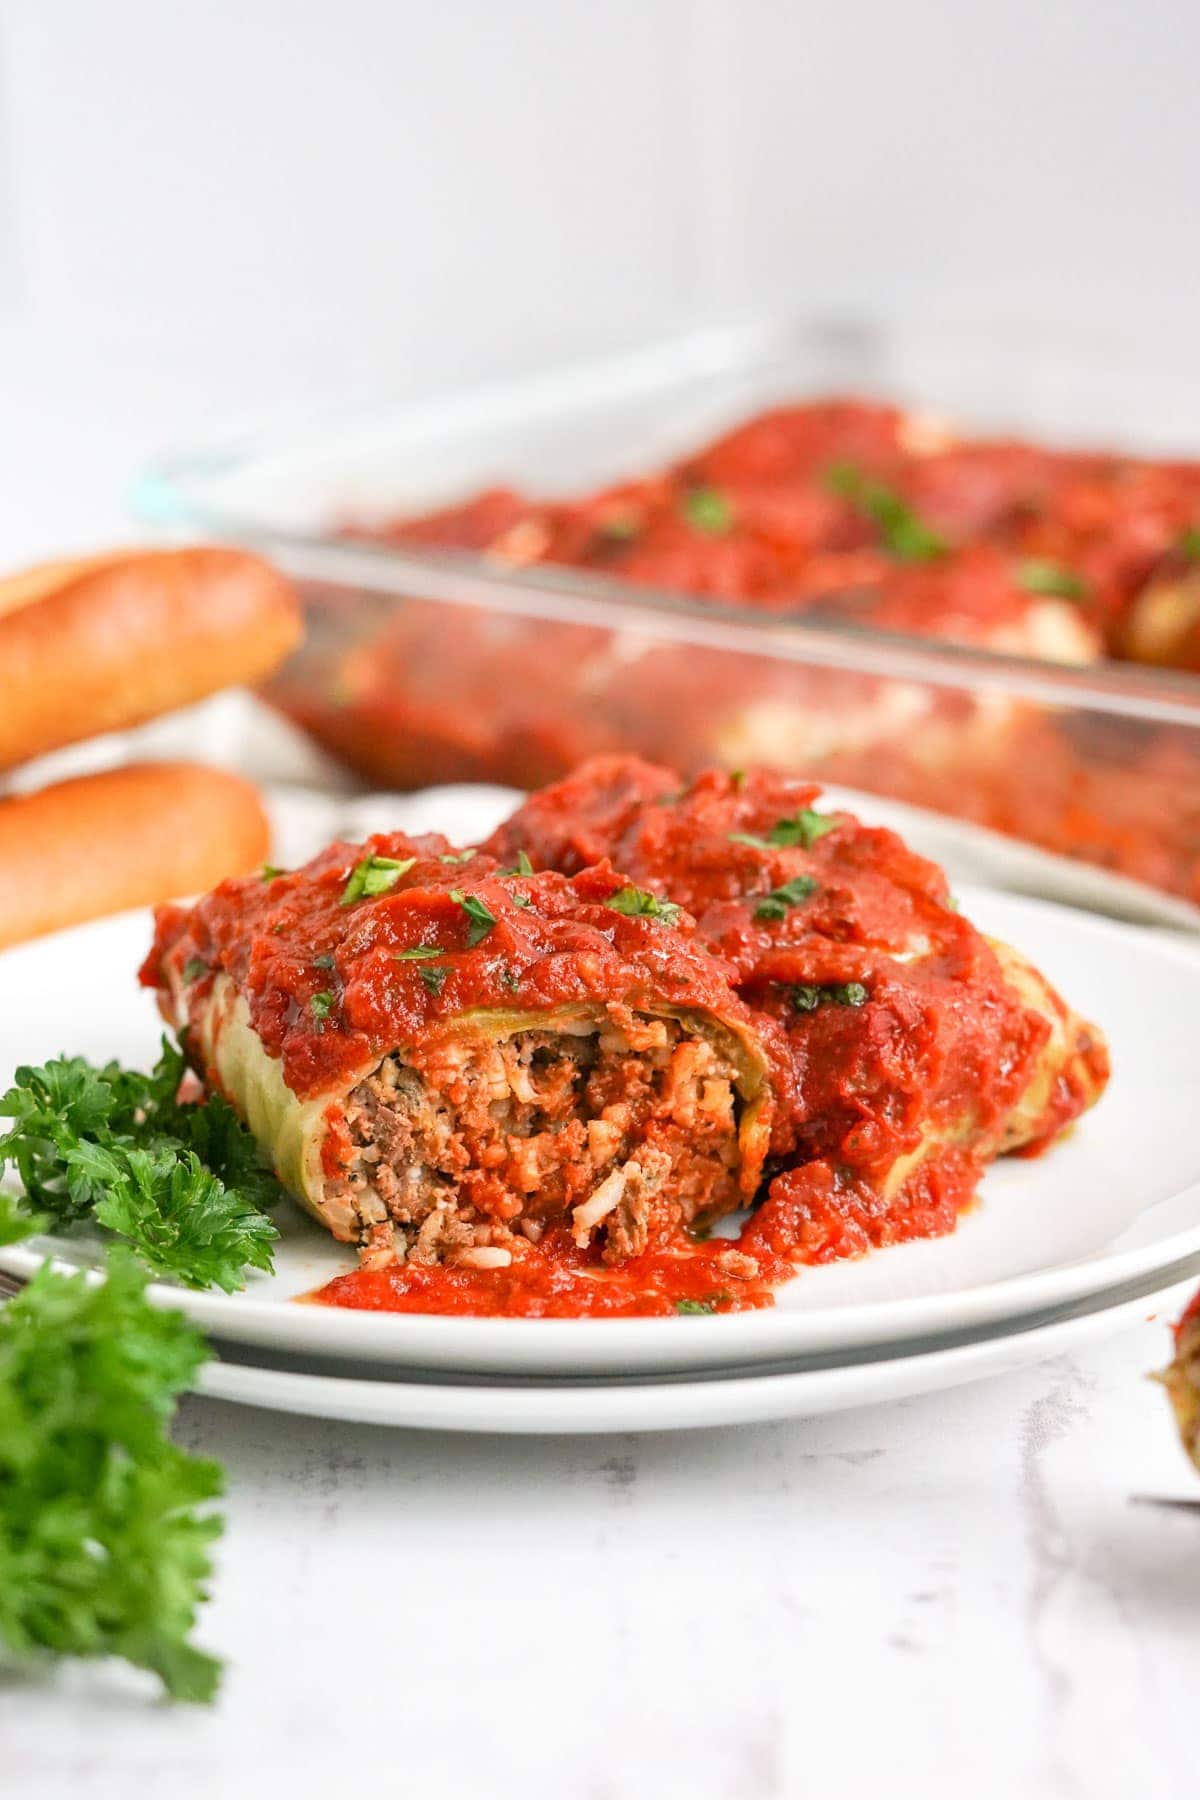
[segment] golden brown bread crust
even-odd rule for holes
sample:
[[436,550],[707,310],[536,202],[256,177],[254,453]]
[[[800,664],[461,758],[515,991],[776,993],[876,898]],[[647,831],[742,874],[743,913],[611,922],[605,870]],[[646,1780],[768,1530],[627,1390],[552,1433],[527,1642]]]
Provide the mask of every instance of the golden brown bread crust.
[[228,875],[244,873],[262,863],[269,848],[269,829],[258,792],[236,775],[192,764],[139,764],[55,784],[32,794],[0,799],[0,949],[69,925],[137,906],[204,891]]
[[256,680],[269,672],[298,641],[301,629],[298,604],[289,583],[265,561],[235,549],[203,548],[122,553],[45,565],[0,582],[0,770],[104,731],[127,728],[234,684]]

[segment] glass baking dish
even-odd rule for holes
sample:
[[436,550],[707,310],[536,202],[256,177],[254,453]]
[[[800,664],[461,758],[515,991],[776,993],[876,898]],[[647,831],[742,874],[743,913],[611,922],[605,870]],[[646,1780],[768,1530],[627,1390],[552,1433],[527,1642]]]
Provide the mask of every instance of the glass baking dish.
[[365,777],[401,788],[464,779],[531,785],[559,776],[587,753],[630,749],[681,768],[766,761],[961,817],[1200,903],[1200,677],[1106,661],[1074,668],[802,616],[753,612],[546,565],[514,570],[465,553],[345,542],[345,523],[428,509],[497,483],[564,495],[654,468],[766,405],[832,391],[864,393],[942,412],[968,428],[1183,456],[1200,448],[1200,380],[1162,362],[1137,364],[1118,341],[1051,342],[1032,326],[979,331],[768,322],[694,334],[620,359],[398,410],[363,425],[327,426],[207,455],[165,459],[141,479],[134,504],[146,521],[261,547],[297,579],[308,613],[308,641],[265,690],[269,700]]

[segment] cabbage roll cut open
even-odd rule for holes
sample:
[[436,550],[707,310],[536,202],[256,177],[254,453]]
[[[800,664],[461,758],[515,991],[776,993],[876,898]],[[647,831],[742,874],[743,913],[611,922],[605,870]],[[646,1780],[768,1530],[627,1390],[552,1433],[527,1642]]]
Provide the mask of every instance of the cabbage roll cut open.
[[796,1261],[820,1262],[954,1229],[958,1216],[973,1203],[986,1165],[1002,1154],[1044,1150],[1102,1096],[1110,1070],[1104,1038],[1018,950],[986,938],[956,907],[943,871],[888,832],[824,803],[816,785],[772,769],[708,770],[686,783],[677,772],[624,757],[602,757],[530,797],[486,844],[491,853],[567,872],[607,856],[635,882],[690,909],[701,941],[733,972],[734,984],[762,1027],[774,1027],[776,1107],[765,1197],[740,1243],[752,1255],[763,1248]]
[[683,1228],[705,1226],[747,1203],[758,1188],[772,1127],[767,1021],[757,1023],[681,909],[635,888],[605,864],[568,877],[453,849],[443,838],[390,835],[334,845],[301,869],[226,882],[192,908],[162,908],[154,947],[142,972],[201,1078],[232,1101],[286,1185],[339,1240],[359,1244],[369,1265],[399,1260],[503,1268],[518,1245],[559,1242],[606,1264],[619,1263]]

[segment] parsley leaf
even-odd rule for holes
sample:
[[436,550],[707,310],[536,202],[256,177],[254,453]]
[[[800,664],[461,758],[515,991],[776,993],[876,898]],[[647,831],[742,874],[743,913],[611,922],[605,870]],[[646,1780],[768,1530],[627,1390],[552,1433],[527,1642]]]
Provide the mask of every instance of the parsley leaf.
[[491,912],[486,903],[474,895],[465,895],[460,889],[451,890],[450,898],[463,909],[470,922],[467,942],[469,947],[474,947],[493,929],[497,922],[495,915]]
[[218,1287],[229,1293],[244,1287],[244,1266],[270,1267],[270,1244],[278,1235],[272,1223],[236,1190],[229,1190],[192,1150],[181,1153],[168,1144],[156,1143],[146,1148],[129,1148],[118,1158],[98,1147],[82,1147],[81,1156],[90,1157],[91,1169],[105,1190],[92,1207],[96,1222],[134,1246],[150,1269],[176,1275],[191,1287]]
[[597,532],[600,539],[614,543],[630,542],[636,539],[640,530],[640,521],[631,515],[614,515],[599,522]]
[[413,867],[418,859],[414,857],[400,860],[368,855],[355,866],[348,879],[340,901],[341,906],[348,906],[365,897],[375,897],[390,891],[401,877]]
[[183,967],[182,976],[185,983],[192,983],[205,977],[209,972],[209,966],[201,957],[193,956],[187,960]]
[[14,1656],[118,1656],[156,1675],[177,1700],[209,1702],[219,1684],[220,1664],[188,1641],[211,1573],[209,1547],[223,1529],[220,1518],[196,1509],[222,1492],[222,1470],[171,1443],[166,1430],[180,1393],[190,1386],[208,1353],[204,1340],[179,1313],[152,1307],[144,1297],[145,1279],[126,1252],[112,1251],[103,1285],[46,1266],[0,1312],[0,1638]]
[[310,966],[315,969],[331,970],[335,969],[335,958],[331,952],[325,952],[312,957]]
[[791,1003],[796,1011],[806,1013],[815,1011],[826,1005],[835,1005],[857,1008],[865,1005],[869,997],[867,988],[858,981],[841,984],[803,984],[790,986],[789,993]]
[[605,901],[606,906],[626,916],[651,918],[669,926],[676,924],[682,911],[680,906],[668,900],[662,900],[652,893],[629,884]]
[[734,510],[728,497],[719,490],[708,485],[690,489],[682,499],[681,509],[685,518],[693,527],[710,535],[723,535],[729,532],[734,522]]
[[420,945],[392,952],[394,960],[421,960],[434,959],[442,956],[445,952],[437,946]]
[[1040,559],[1024,559],[1018,567],[1017,578],[1020,586],[1032,594],[1078,599],[1084,597],[1088,590],[1086,581],[1077,572],[1048,560]]
[[431,996],[437,997],[441,993],[446,981],[449,971],[444,967],[436,967],[420,965],[417,972],[421,981]]
[[331,990],[323,990],[313,995],[310,999],[310,1009],[315,1019],[319,1022],[324,1022],[328,1017],[333,1006],[335,997]]
[[839,822],[837,818],[819,813],[805,806],[795,814],[780,819],[765,836],[740,832],[729,833],[728,841],[744,844],[761,849],[800,847],[809,850],[815,842],[835,828]]
[[21,1204],[20,1198],[11,1192],[0,1191],[0,1247],[15,1244],[42,1230],[47,1222],[42,1216],[32,1213]]
[[833,492],[849,502],[877,527],[882,546],[900,561],[915,562],[932,560],[944,554],[949,546],[941,536],[924,524],[900,496],[868,477],[852,463],[836,463],[827,472],[827,485]]
[[759,920],[778,921],[784,919],[789,909],[808,899],[817,890],[818,884],[812,877],[800,875],[776,888],[762,898],[755,907],[754,917]]
[[675,1302],[675,1311],[681,1315],[710,1315],[716,1313],[716,1305],[711,1301],[692,1299],[680,1299]]
[[269,882],[287,873],[286,869],[265,862],[261,868],[260,877],[263,882]]
[[507,990],[514,993],[518,990],[520,983],[520,978],[516,971],[506,965],[500,969],[499,978],[501,985]]
[[516,866],[500,871],[501,875],[505,877],[530,876],[535,872],[532,864],[525,850],[521,849],[518,854]]
[[1186,558],[1190,560],[1200,560],[1200,526],[1193,526],[1183,533],[1178,542],[1178,550]]
[[276,1177],[262,1166],[254,1139],[225,1099],[214,1093],[202,1104],[181,1104],[176,1097],[184,1071],[182,1054],[164,1039],[160,1060],[149,1075],[110,1064],[98,1069],[77,1056],[17,1070],[13,1087],[0,1098],[0,1115],[14,1122],[0,1138],[0,1163],[14,1167],[31,1207],[46,1215],[52,1229],[61,1231],[90,1217],[130,1243],[150,1269],[199,1289],[216,1285],[230,1293],[244,1286],[246,1266],[270,1272],[276,1228],[265,1214],[282,1193]]
[[472,860],[478,852],[473,848],[469,848],[459,853],[446,853],[439,856],[439,861],[446,865],[461,865]]

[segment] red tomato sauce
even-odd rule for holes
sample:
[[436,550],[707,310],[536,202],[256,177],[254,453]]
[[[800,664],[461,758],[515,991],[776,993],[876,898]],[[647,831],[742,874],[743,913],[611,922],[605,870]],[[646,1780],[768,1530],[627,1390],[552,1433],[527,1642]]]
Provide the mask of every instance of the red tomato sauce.
[[450,1265],[393,1264],[382,1269],[356,1269],[334,1279],[308,1297],[317,1303],[358,1310],[524,1318],[641,1317],[744,1311],[773,1305],[775,1285],[792,1272],[792,1263],[770,1254],[757,1256],[757,1273],[733,1272],[728,1265],[738,1262],[737,1244],[723,1239],[698,1244],[681,1239],[607,1269],[564,1235],[521,1252],[507,1268],[482,1271]]
[[[688,1310],[729,1311],[771,1305],[775,1287],[799,1268],[949,1232],[973,1201],[984,1165],[1003,1149],[1039,1153],[1098,1096],[1108,1075],[1104,1044],[1033,971],[1037,1005],[1017,985],[995,950],[952,905],[944,874],[892,834],[816,808],[819,789],[761,770],[736,778],[710,772],[682,791],[674,771],[610,757],[529,799],[484,847],[485,855],[505,863],[521,855],[581,882],[597,859],[610,859],[640,885],[690,909],[698,941],[716,955],[753,1011],[771,1051],[777,1100],[768,1175],[759,1204],[735,1240],[696,1242],[680,1231],[614,1269],[560,1235],[522,1249],[508,1269],[482,1271],[408,1263],[340,1276],[314,1296],[322,1303],[368,1309],[526,1316],[648,1316]],[[1051,1057],[1057,1057],[1016,1135],[1011,1122]],[[1051,1049],[1052,1022],[1069,1042],[1065,1053]]]
[[[1076,609],[1094,633],[1090,654],[1139,655],[1126,630],[1128,610],[1151,578],[1200,553],[1200,462],[1156,460],[1000,440],[970,439],[890,405],[846,398],[780,407],[756,417],[655,475],[568,500],[545,501],[496,488],[429,515],[354,528],[355,534],[398,544],[436,545],[481,551],[508,565],[542,562],[603,572],[632,583],[789,611],[851,594],[861,615],[935,636],[986,644],[998,629],[1012,631],[1042,598],[1058,596]],[[1005,602],[980,619],[944,606],[931,583],[925,604],[892,605],[892,590],[913,574],[935,578],[984,548],[1004,574]]]
[[[618,1002],[637,1007],[649,989],[668,994],[672,1002],[745,1025],[750,1015],[729,988],[729,971],[699,938],[692,920],[682,913],[667,930],[659,919],[626,915],[606,904],[628,884],[609,864],[571,873],[520,874],[490,855],[454,852],[443,837],[377,833],[363,844],[336,843],[302,869],[228,880],[193,908],[161,907],[154,945],[140,973],[143,984],[162,989],[172,972],[183,979],[191,1026],[201,1027],[216,975],[225,974],[247,1001],[253,1027],[269,1054],[280,1057],[286,1083],[301,1100],[337,1089],[402,1043],[415,1047],[457,1016],[477,1008],[539,1012],[580,1004]],[[367,862],[401,867],[384,894],[346,905],[346,890],[356,868]],[[431,952],[439,973],[435,985],[421,977],[431,962],[413,952]],[[492,921],[478,942],[474,935],[480,918]]]

